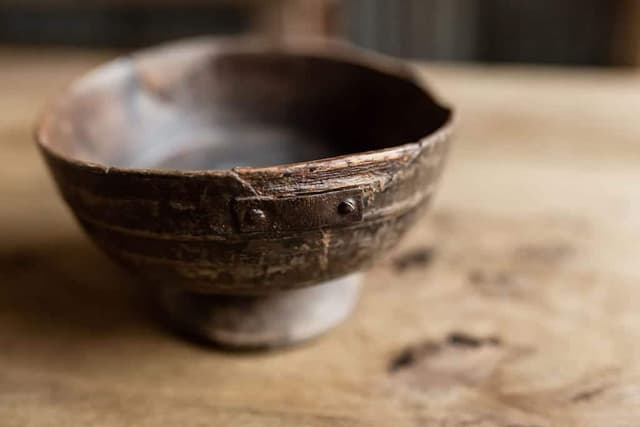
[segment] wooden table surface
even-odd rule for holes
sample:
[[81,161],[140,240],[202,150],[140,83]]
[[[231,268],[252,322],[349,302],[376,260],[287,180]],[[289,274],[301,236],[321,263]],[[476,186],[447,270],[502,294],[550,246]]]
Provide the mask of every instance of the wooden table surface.
[[192,344],[173,336],[154,320],[152,308],[127,277],[88,242],[57,195],[30,137],[36,111],[67,81],[110,55],[77,51],[27,51],[4,48],[0,54],[0,426],[475,426],[528,427],[559,426],[638,427],[640,418],[640,76],[632,72],[501,67],[423,66],[435,90],[459,107],[459,133],[433,210],[407,237],[401,247],[367,274],[365,292],[355,314],[341,327],[307,345],[273,353],[229,354]]

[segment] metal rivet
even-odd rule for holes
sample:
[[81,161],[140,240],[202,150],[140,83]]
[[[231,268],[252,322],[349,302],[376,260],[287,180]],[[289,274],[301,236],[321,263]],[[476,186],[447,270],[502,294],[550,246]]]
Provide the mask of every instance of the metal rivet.
[[247,212],[246,217],[248,223],[255,225],[261,224],[265,222],[266,222],[266,215],[263,210],[256,208],[252,208]]
[[342,201],[338,206],[338,212],[343,215],[347,215],[352,213],[356,211],[356,203],[353,199],[349,198]]

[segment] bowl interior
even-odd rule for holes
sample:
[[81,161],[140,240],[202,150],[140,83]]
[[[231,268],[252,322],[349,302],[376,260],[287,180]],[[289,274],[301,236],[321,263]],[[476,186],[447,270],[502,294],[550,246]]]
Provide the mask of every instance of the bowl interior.
[[449,110],[439,106],[413,79],[359,63],[327,56],[273,51],[237,52],[214,52],[206,49],[184,57],[175,54],[187,47],[176,47],[113,62],[98,69],[74,85],[48,115],[41,130],[42,143],[65,157],[119,167],[182,170],[226,169],[238,166],[267,166],[311,160],[386,148],[416,141],[437,130],[449,119]]

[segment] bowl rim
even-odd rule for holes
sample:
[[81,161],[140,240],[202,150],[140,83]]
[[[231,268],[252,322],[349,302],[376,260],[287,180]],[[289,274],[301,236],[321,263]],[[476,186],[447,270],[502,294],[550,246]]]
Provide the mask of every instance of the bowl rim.
[[[372,162],[404,158],[418,154],[424,149],[450,137],[456,122],[455,110],[449,105],[444,103],[430,92],[423,78],[415,72],[411,64],[373,51],[354,46],[347,42],[330,39],[305,38],[292,40],[273,40],[248,36],[244,37],[234,36],[228,37],[204,36],[169,42],[135,51],[128,55],[122,55],[97,65],[69,83],[43,107],[33,129],[33,136],[38,147],[45,155],[79,169],[106,174],[161,176],[170,177],[203,176],[219,177],[236,176],[240,172],[244,175],[280,174],[300,170],[324,168],[329,169],[348,166],[354,162]],[[417,140],[379,149],[361,151],[335,156],[322,157],[311,160],[256,167],[248,166],[239,166],[227,169],[180,169],[144,168],[113,166],[105,163],[82,160],[69,155],[51,146],[48,136],[49,122],[56,118],[57,111],[56,106],[76,85],[80,84],[107,67],[127,58],[134,60],[138,57],[143,57],[184,48],[197,48],[202,47],[215,54],[234,53],[276,53],[292,55],[304,55],[362,66],[398,79],[410,80],[432,99],[433,103],[447,113],[447,119],[439,128]]]

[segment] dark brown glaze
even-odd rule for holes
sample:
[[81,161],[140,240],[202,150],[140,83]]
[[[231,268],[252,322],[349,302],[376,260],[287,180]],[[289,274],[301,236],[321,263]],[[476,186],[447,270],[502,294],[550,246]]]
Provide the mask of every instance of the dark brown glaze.
[[110,255],[154,282],[203,293],[262,294],[314,285],[363,269],[394,246],[429,203],[442,169],[451,130],[451,112],[437,104],[407,68],[398,63],[342,46],[309,44],[278,46],[247,41],[221,42],[203,39],[150,50],[105,66],[77,83],[47,111],[37,131],[37,140],[62,194],[89,235]]

